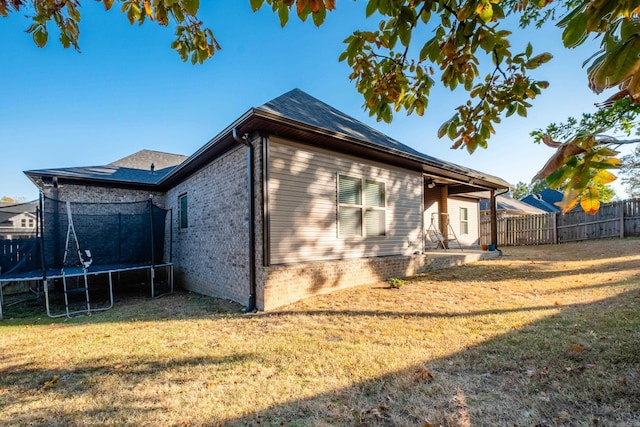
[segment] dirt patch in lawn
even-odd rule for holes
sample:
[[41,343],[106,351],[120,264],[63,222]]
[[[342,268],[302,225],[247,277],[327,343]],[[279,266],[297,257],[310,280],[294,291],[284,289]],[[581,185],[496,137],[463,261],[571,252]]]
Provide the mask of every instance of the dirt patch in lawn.
[[235,304],[189,294],[179,294],[153,301],[143,298],[117,302],[115,309],[88,317],[54,321],[40,315],[18,316],[12,307],[0,325],[0,425],[311,425],[466,426],[639,425],[640,398],[640,239],[616,239],[572,244],[504,249],[504,257],[409,278],[403,287],[393,290],[385,282],[303,300],[274,312],[245,316]]

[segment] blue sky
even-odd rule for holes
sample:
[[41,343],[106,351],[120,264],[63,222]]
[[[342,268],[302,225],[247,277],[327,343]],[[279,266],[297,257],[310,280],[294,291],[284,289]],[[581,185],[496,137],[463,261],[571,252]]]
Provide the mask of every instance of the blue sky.
[[[46,48],[38,49],[25,31],[30,22],[19,14],[0,20],[2,95],[0,99],[0,147],[2,155],[0,174],[0,196],[37,199],[37,189],[21,171],[32,169],[103,165],[145,148],[174,153],[190,155],[252,106],[258,106],[296,87],[422,152],[501,177],[514,184],[519,181],[528,182],[553,152],[550,148],[532,143],[529,131],[594,109],[594,103],[605,99],[590,93],[582,63],[597,48],[593,45],[570,51],[561,47],[559,30],[549,26],[541,31],[516,29],[515,45],[533,40],[534,52],[550,51],[555,57],[551,64],[536,70],[536,78],[550,80],[551,86],[535,102],[527,118],[512,117],[499,126],[487,149],[478,149],[472,156],[463,150],[450,150],[450,140],[436,138],[437,127],[453,114],[453,108],[465,99],[465,94],[441,88],[433,91],[428,109],[424,117],[396,115],[392,124],[377,122],[362,109],[363,99],[348,78],[350,68],[336,59],[344,49],[343,40],[355,29],[374,29],[378,19],[365,19],[364,1],[342,0],[320,28],[293,18],[285,28],[280,28],[278,18],[267,6],[257,13],[251,11],[248,0],[202,2],[200,16],[213,30],[223,49],[205,64],[195,66],[182,62],[170,47],[174,30],[148,22],[141,26],[131,26],[117,9],[105,13],[100,3],[82,2],[81,53],[60,47],[53,30]],[[618,195],[625,196],[618,185]]]

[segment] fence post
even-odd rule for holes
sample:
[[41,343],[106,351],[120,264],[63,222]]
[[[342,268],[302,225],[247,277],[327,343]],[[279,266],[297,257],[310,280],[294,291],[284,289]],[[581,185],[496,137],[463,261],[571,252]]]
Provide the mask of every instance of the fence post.
[[620,214],[619,216],[620,220],[620,237],[622,240],[625,236],[625,215],[624,202],[618,202],[617,205],[618,210],[619,208]]
[[552,243],[554,244],[558,244],[558,238],[557,219],[558,213],[550,213],[552,222],[551,226],[552,230]]

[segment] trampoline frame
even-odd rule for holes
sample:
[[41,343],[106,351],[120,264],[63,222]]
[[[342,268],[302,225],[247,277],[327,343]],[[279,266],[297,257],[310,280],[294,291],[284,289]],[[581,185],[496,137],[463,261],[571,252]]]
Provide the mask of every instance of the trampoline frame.
[[[112,267],[92,265],[90,271],[79,268],[75,268],[68,272],[62,271],[55,272],[49,271],[50,274],[44,274],[40,273],[35,275],[36,272],[28,273],[11,277],[0,278],[0,321],[3,317],[4,298],[2,289],[4,284],[13,282],[30,281],[35,281],[42,282],[44,292],[46,312],[49,317],[54,318],[108,310],[112,308],[114,304],[113,291],[113,274],[131,271],[149,270],[150,294],[152,299],[159,298],[174,292],[174,284],[173,263],[162,263],[164,264]],[[86,291],[89,293],[88,276],[99,276],[104,274],[108,274],[109,290],[109,303],[108,307],[104,307],[92,308],[87,297],[87,309],[68,311],[68,304],[65,304],[65,312],[57,314],[51,313],[51,308],[49,290],[49,282],[58,279],[62,279],[64,287],[68,278],[80,277],[84,278]],[[155,296],[155,273],[158,268],[168,268],[169,291]]]

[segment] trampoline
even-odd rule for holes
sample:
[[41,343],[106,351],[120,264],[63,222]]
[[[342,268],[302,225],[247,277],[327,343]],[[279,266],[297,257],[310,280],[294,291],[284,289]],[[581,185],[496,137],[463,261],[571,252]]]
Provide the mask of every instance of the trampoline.
[[[171,247],[165,252],[165,230],[170,228],[172,212],[154,205],[152,199],[136,202],[106,203],[86,203],[63,201],[41,196],[38,212],[38,234],[28,244],[10,245],[13,249],[0,254],[0,319],[2,319],[4,299],[2,288],[9,283],[22,282],[34,282],[42,285],[47,315],[52,318],[106,310],[113,308],[114,276],[123,273],[146,272],[152,299],[173,292],[173,265],[170,258]],[[106,277],[107,304],[101,306],[92,302],[92,277]],[[64,298],[64,309],[57,313],[52,312],[51,296],[56,292],[54,284],[61,285],[61,293]],[[168,292],[156,295],[156,274],[160,270],[167,276]],[[37,288],[36,297],[40,294]]]

